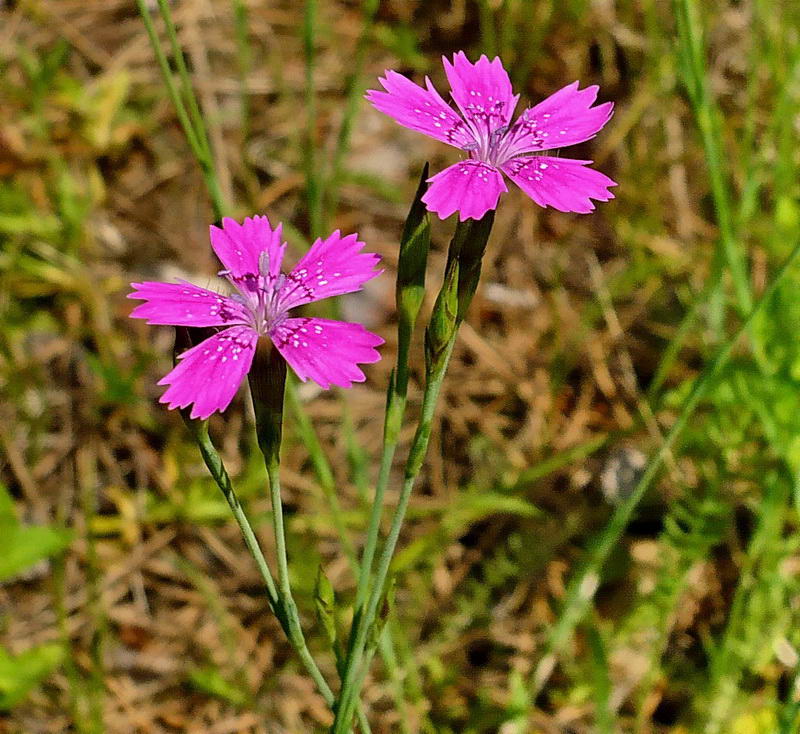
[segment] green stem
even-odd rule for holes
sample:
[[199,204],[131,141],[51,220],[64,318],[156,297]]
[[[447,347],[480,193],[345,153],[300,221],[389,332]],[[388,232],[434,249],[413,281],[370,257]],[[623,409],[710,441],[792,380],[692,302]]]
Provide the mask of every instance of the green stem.
[[[222,218],[227,208],[216,173],[205,126],[202,115],[195,116],[193,123],[184,103],[183,97],[189,100],[192,109],[199,109],[188,75],[180,75],[184,86],[180,91],[175,84],[169,64],[160,42],[145,0],[136,0],[152,47],[161,71],[167,92],[173,104],[180,123],[192,151],[198,163],[211,199],[214,215],[217,220]],[[171,19],[168,14],[165,19],[169,31]],[[182,62],[175,61],[179,66],[183,64],[182,56],[178,55]]]
[[[339,184],[341,179],[343,160],[349,146],[353,123],[361,98],[361,86],[360,81],[370,34],[379,5],[379,0],[364,0],[363,7],[363,25],[356,45],[355,56],[352,73],[348,75],[345,85],[345,107],[332,158],[330,175],[326,184],[327,205],[325,214],[329,217],[334,214],[338,201]],[[322,226],[327,229],[324,221]]]
[[332,691],[309,651],[299,621],[299,616],[290,591],[286,593],[288,586],[288,570],[286,562],[285,537],[283,530],[282,505],[280,501],[280,489],[277,477],[277,468],[269,472],[274,511],[273,518],[276,529],[276,540],[278,548],[279,588],[276,584],[254,532],[236,494],[226,469],[210,438],[206,422],[187,421],[208,469],[227,501],[239,526],[246,545],[265,583],[269,604],[288,638],[328,705],[333,706],[335,699]]
[[683,59],[685,83],[692,103],[700,132],[709,174],[710,185],[719,227],[721,245],[732,277],[740,312],[745,315],[751,311],[753,301],[744,256],[736,240],[732,212],[729,187],[725,174],[720,143],[722,131],[719,119],[719,111],[712,97],[708,83],[709,75],[706,68],[705,50],[699,13],[695,0],[675,0],[675,9],[679,38],[679,51]]
[[[348,643],[346,660],[342,670],[350,671],[354,664],[355,643],[362,625],[369,586],[371,580],[385,497],[405,412],[409,373],[408,364],[411,339],[424,295],[424,286],[430,242],[430,219],[421,200],[427,188],[428,168],[427,163],[423,168],[417,190],[406,220],[401,238],[396,287],[396,296],[398,319],[398,349],[396,365],[391,374],[384,419],[382,453],[361,562],[356,567],[358,578],[353,618]],[[391,634],[382,637],[382,652],[391,645]]]
[[158,0],[159,11],[164,22],[172,51],[172,55],[177,69],[193,126],[198,135],[198,141],[203,149],[204,157],[211,158],[211,149],[207,136],[200,134],[204,127],[203,117],[196,97],[193,92],[193,88],[186,65],[184,55],[178,40],[176,28],[172,18],[168,0]]
[[736,344],[768,302],[800,254],[800,243],[798,243],[758,302],[733,336],[719,351],[695,382],[675,422],[655,455],[630,495],[618,505],[606,526],[591,545],[587,558],[569,584],[562,610],[556,623],[549,633],[545,654],[534,672],[531,688],[533,698],[539,693],[549,677],[555,658],[572,634],[576,626],[584,617],[599,583],[601,570],[613,548],[619,540],[636,508],[655,479],[675,443],[682,434],[695,410],[716,377],[729,360]]
[[334,701],[333,693],[311,655],[306,643],[300,622],[299,612],[292,593],[289,576],[287,551],[279,475],[279,468],[277,460],[269,462],[267,467],[269,478],[273,525],[275,535],[278,573],[278,592],[280,603],[286,615],[287,633],[304,665],[328,704],[332,705]]
[[317,115],[316,102],[316,90],[314,80],[314,70],[316,58],[315,49],[315,38],[317,11],[317,0],[306,0],[304,13],[303,36],[305,63],[305,73],[306,135],[304,151],[307,202],[310,234],[312,239],[321,235],[323,227],[322,196],[321,182],[315,156]]
[[[424,286],[424,273],[428,244],[420,239],[415,246],[412,234],[418,226],[427,227],[427,219],[416,210],[424,190],[426,167],[402,238],[400,267],[398,274],[398,362],[390,382],[384,426],[384,449],[361,570],[345,668],[333,732],[344,732],[349,725],[375,647],[366,650],[366,642],[374,624],[390,565],[412,490],[427,451],[436,403],[461,321],[465,315],[477,286],[482,258],[494,219],[493,212],[479,221],[459,222],[450,244],[443,282],[426,331],[426,377],[421,418],[405,465],[405,480],[374,580],[371,574],[385,490],[404,415],[408,380],[408,351],[421,300],[411,296]],[[364,608],[368,583],[372,582],[372,592]],[[418,245],[424,245],[421,251],[415,254]]]
[[[387,406],[384,430],[382,453],[380,465],[361,563],[354,608],[356,616],[360,618],[367,595],[378,538],[385,494],[389,481],[392,464],[399,440],[399,432],[405,412],[407,397],[409,346],[410,338],[400,337],[396,367],[393,376]],[[409,335],[413,326],[401,318],[398,330]]]
[[239,526],[246,545],[266,585],[268,601],[273,611],[283,624],[282,614],[277,589],[272,575],[254,532],[242,507],[223,462],[212,442],[209,435],[207,422],[188,420],[187,424],[200,450],[203,459],[212,477],[222,492]]
[[[206,422],[189,421],[190,428],[199,447],[206,466],[225,497],[239,526],[246,545],[266,585],[268,601],[293,646],[294,646],[329,706],[333,702],[333,693],[309,653],[302,633],[292,621],[290,610],[284,603],[254,532],[237,496],[226,469],[210,438]],[[279,569],[280,567],[280,549],[279,551]]]
[[[343,662],[343,687],[348,671],[352,670],[352,663],[359,637],[358,632],[363,628],[365,634],[369,628],[364,610],[378,538],[386,488],[389,482],[391,468],[399,439],[399,430],[405,412],[408,377],[408,355],[410,338],[400,338],[396,369],[392,378],[385,420],[383,446],[380,467],[371,510],[364,550],[360,564],[353,558],[351,564],[358,578],[353,620],[347,654]],[[387,628],[388,637],[382,637],[381,644],[382,655],[386,661],[394,658],[391,636]],[[401,317],[399,329],[405,334],[409,335],[414,326]],[[356,701],[359,717],[363,709]],[[342,730],[349,731],[349,722]],[[340,706],[344,690],[344,686],[340,695]],[[397,702],[403,701],[401,696]]]
[[435,410],[442,384],[457,335],[457,329],[455,329],[435,370],[430,373],[426,382],[420,420],[406,464],[405,478],[388,536],[380,557],[371,592],[363,617],[356,627],[356,637],[352,644],[352,652],[342,685],[336,715],[331,734],[344,734],[348,731],[363,680],[369,667],[370,655],[365,653],[368,633],[375,620],[391,562],[414,485],[422,465],[428,447]]

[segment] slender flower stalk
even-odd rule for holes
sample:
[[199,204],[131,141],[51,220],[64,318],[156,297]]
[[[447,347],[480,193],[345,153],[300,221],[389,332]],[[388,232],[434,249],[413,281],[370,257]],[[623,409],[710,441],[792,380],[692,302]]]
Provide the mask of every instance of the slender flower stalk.
[[451,243],[442,287],[438,295],[426,333],[425,347],[426,357],[426,376],[420,420],[405,464],[404,481],[388,534],[378,562],[378,567],[371,584],[371,592],[363,612],[358,609],[354,618],[349,650],[331,734],[346,734],[359,701],[359,694],[371,660],[373,648],[367,648],[367,642],[385,591],[386,580],[413,489],[427,453],[437,402],[461,322],[467,311],[476,287],[480,266],[473,258],[483,255],[494,218],[491,214],[483,221],[459,223]]
[[[265,585],[268,602],[293,648],[328,705],[332,706],[335,700],[333,692],[310,653],[296,613],[292,614],[293,605],[286,603],[282,589],[277,586],[256,535],[239,500],[225,466],[210,437],[207,420],[196,420],[191,418],[187,409],[182,409],[181,413],[189,430],[200,450],[202,458],[215,482],[222,492],[238,524],[245,544],[253,559]],[[176,340],[177,346],[188,340],[188,329],[178,326]],[[256,391],[263,380],[255,380]],[[363,712],[359,709],[359,716],[363,718]]]
[[411,338],[424,296],[424,287],[428,252],[430,244],[430,221],[421,199],[427,189],[428,168],[426,164],[401,237],[396,294],[398,313],[398,353],[395,367],[390,378],[384,422],[382,454],[360,567],[354,608],[356,620],[361,618],[369,587],[383,509],[385,491],[388,485],[392,465],[405,412],[409,370],[408,363]]
[[265,584],[268,601],[272,610],[283,626],[286,625],[275,582],[254,531],[242,507],[223,462],[210,439],[207,421],[198,421],[191,419],[186,415],[186,423],[200,450],[202,458],[215,482],[222,492],[240,528],[243,538]]
[[413,488],[427,452],[437,402],[456,337],[455,331],[443,348],[436,370],[427,377],[423,400],[422,413],[406,465],[404,481],[384,548],[381,554],[368,603],[360,624],[357,629],[350,663],[340,692],[332,734],[343,734],[348,731],[361,688],[369,666],[371,655],[363,655],[368,632],[373,623],[384,592],[384,587]]

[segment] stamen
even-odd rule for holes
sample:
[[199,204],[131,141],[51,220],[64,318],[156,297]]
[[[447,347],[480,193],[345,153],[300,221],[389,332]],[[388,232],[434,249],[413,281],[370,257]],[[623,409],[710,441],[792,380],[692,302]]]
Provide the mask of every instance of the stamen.
[[265,250],[260,253],[258,262],[260,275],[266,278],[270,273],[270,259],[268,250]]
[[495,164],[503,147],[504,140],[509,128],[509,124],[504,124],[494,130],[490,133],[488,145],[488,162]]

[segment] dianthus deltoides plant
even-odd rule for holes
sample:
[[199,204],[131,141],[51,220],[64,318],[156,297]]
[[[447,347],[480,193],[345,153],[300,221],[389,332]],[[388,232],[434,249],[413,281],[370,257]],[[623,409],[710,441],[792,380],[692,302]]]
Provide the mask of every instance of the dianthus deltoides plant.
[[[462,160],[429,178],[426,165],[400,240],[396,287],[398,349],[387,392],[382,451],[360,562],[349,630],[345,637],[338,628],[342,616],[329,583],[320,569],[315,596],[320,630],[334,652],[339,684],[329,683],[310,652],[290,582],[280,485],[280,449],[287,364],[302,381],[311,380],[323,388],[347,387],[366,378],[359,365],[377,362],[382,339],[359,324],[305,316],[296,310],[309,303],[359,290],[365,282],[380,275],[377,258],[355,234],[333,233],[316,241],[292,268],[285,267],[281,225],[260,214],[240,222],[226,217],[210,229],[210,240],[228,287],[223,293],[187,283],[137,282],[129,297],[143,301],[130,314],[149,323],[176,326],[176,365],[158,384],[168,386],[160,401],[181,411],[212,476],[225,495],[265,583],[267,600],[304,666],[331,709],[333,734],[351,732],[355,718],[361,731],[369,731],[368,715],[360,703],[360,692],[391,605],[387,601],[388,575],[409,500],[425,459],[438,397],[459,329],[478,285],[481,263],[506,175],[538,204],[581,214],[593,210],[592,200],[607,201],[614,182],[582,161],[539,153],[591,139],[611,117],[612,104],[594,105],[598,89],[571,84],[513,119],[518,100],[499,58],[471,63],[462,52],[443,62],[457,111],[425,79],[425,89],[389,70],[381,81],[385,91],[369,91],[366,99],[397,122],[462,150]],[[249,383],[258,440],[268,472],[276,553],[276,580],[208,432],[208,418],[226,409],[246,378]],[[423,304],[430,237],[430,211],[443,218],[459,213],[442,278],[425,331],[423,397],[415,432],[404,466],[402,486],[385,537],[380,540],[385,495],[405,413],[411,339]],[[178,94],[172,95],[190,142],[204,145]],[[149,15],[142,9],[150,32]]]

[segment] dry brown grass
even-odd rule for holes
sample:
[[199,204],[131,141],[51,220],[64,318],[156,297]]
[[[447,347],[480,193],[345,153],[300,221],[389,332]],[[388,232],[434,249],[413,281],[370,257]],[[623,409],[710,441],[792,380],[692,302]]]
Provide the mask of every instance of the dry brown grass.
[[[156,380],[171,363],[171,333],[127,320],[126,283],[140,278],[182,275],[201,284],[217,270],[205,234],[211,217],[203,182],[180,134],[134,5],[129,1],[40,0],[7,4],[0,12],[0,44],[7,83],[25,84],[15,48],[40,56],[65,38],[70,57],[39,115],[48,125],[43,135],[33,133],[23,99],[0,102],[0,167],[43,211],[53,211],[54,157],[91,204],[62,251],[38,250],[45,267],[7,279],[2,308],[15,298],[52,318],[27,334],[11,333],[3,343],[2,476],[30,522],[64,521],[78,533],[64,561],[37,567],[23,579],[0,587],[1,640],[12,652],[66,636],[72,645],[72,677],[59,671],[0,722],[0,731],[39,734],[75,731],[75,684],[102,661],[104,728],[109,734],[299,732],[322,730],[331,716],[297,665],[259,590],[259,580],[233,523],[216,514],[197,522],[209,484],[178,416],[158,407]],[[498,213],[478,292],[447,377],[430,454],[401,545],[398,592],[396,633],[415,659],[435,720],[458,729],[487,694],[496,708],[509,704],[508,671],[530,675],[580,541],[603,524],[611,508],[601,489],[601,473],[625,447],[645,453],[659,441],[659,425],[641,394],[682,311],[673,289],[702,284],[714,231],[697,205],[706,185],[686,106],[674,92],[674,77],[658,71],[641,11],[596,2],[578,23],[557,12],[549,24],[522,95],[534,100],[575,79],[601,85],[603,98],[617,101],[617,114],[607,133],[575,150],[621,182],[619,199],[584,217],[540,210],[516,190],[506,196]],[[303,116],[303,63],[297,3],[249,3],[253,67],[246,81],[252,115],[246,141],[241,135],[234,26],[228,1],[182,0],[174,9],[214,143],[223,189],[240,215],[263,211],[306,232],[300,139]],[[373,175],[399,194],[397,202],[362,182],[345,183],[333,226],[359,233],[384,259],[388,273],[343,307],[386,337],[385,356],[393,355],[392,304],[397,241],[414,180],[425,159],[438,171],[454,154],[363,108],[356,123],[347,169]],[[359,439],[371,457],[379,451],[383,393],[392,359],[368,370],[368,382],[343,395],[300,390],[336,473],[339,497],[357,544],[366,517],[348,470],[341,407],[346,400]],[[290,551],[305,573],[320,557],[336,589],[353,590],[353,581],[305,450],[289,428],[283,475],[292,536]],[[341,121],[341,93],[361,23],[355,2],[323,2],[317,83],[320,92],[317,140],[328,151]],[[378,20],[387,27],[409,22],[437,80],[437,54],[475,47],[479,33],[473,4],[436,2],[426,6],[398,1],[382,3]],[[273,549],[242,396],[213,427],[232,473],[243,475],[264,546]],[[656,529],[646,527],[627,538],[634,560],[622,563],[599,597],[600,614],[622,619],[640,579],[657,568]],[[590,701],[560,695],[570,680],[568,671],[558,674],[529,731],[590,731]],[[701,624],[719,625],[724,609],[713,579],[699,569],[672,629],[678,646]],[[510,491],[543,511],[536,519],[485,511],[458,519],[458,498],[468,486]],[[364,692],[378,732],[398,731],[400,717],[416,732],[426,707],[415,702],[406,714],[396,711],[384,673],[378,665]],[[217,666],[244,696],[240,707],[189,686],[188,669]],[[470,590],[512,536],[517,573],[491,580],[488,607]],[[87,361],[87,352],[131,378],[135,400],[103,395],[108,383]],[[545,459],[597,440],[593,449],[531,482],[524,473]],[[612,672],[616,691],[632,691],[644,675],[632,650]],[[692,464],[677,461],[651,515],[695,476]],[[450,224],[436,223],[429,281],[439,283]],[[396,64],[394,54],[376,42],[369,49],[365,80]],[[739,17],[732,11],[720,17],[719,44],[737,43]],[[109,120],[100,123],[106,86],[120,85],[124,99]],[[99,514],[87,528],[80,493],[96,495]],[[67,77],[86,93],[81,109],[62,88]],[[308,583],[298,578],[308,629],[312,629]],[[410,415],[416,415],[420,393],[416,380],[411,387]],[[36,251],[40,237],[9,238]],[[672,374],[676,382],[692,372],[684,362]],[[717,79],[731,79],[721,52]],[[418,338],[413,358],[418,379],[422,353]],[[666,686],[651,691],[653,711]]]

